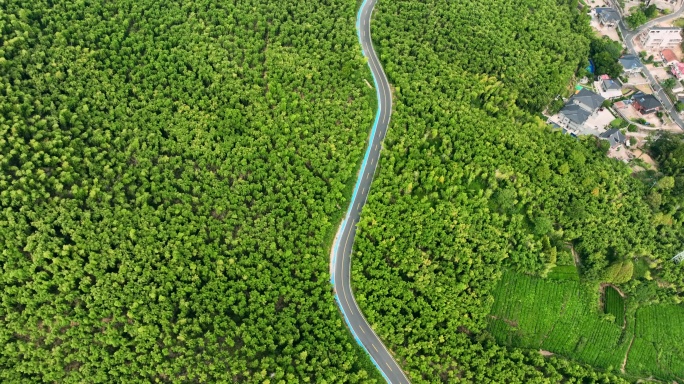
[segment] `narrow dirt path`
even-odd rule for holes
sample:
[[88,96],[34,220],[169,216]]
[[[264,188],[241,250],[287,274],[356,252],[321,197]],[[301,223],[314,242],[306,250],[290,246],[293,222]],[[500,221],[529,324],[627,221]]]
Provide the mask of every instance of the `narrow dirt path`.
[[582,267],[581,259],[575,250],[573,244],[571,243],[566,243],[570,248],[573,259],[576,267]]
[[635,338],[633,335],[626,353],[620,368],[622,374],[625,374],[625,369],[628,359],[629,354],[633,343]]

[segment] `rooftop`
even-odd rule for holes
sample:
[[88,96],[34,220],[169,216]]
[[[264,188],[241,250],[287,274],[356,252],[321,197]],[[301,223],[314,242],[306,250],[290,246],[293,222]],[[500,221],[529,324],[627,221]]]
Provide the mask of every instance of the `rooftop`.
[[602,81],[607,91],[608,90],[622,90],[622,85],[617,81],[609,78],[602,80]]
[[610,22],[619,22],[620,20],[620,15],[613,8],[603,7],[601,8],[595,8],[595,11],[597,15],[601,17],[603,21]]
[[612,147],[625,143],[626,139],[625,135],[618,129],[614,128],[607,131],[603,133],[598,137],[605,139],[609,141]]
[[656,26],[650,28],[649,31],[653,31],[657,30],[664,31],[681,31],[682,29],[683,28],[675,27],[660,27]]
[[637,92],[632,98],[640,104],[643,108],[648,109],[656,108],[662,106],[660,102],[655,96],[642,93],[643,92]]
[[632,55],[625,55],[619,59],[620,64],[626,69],[632,69],[641,67],[641,63],[639,59],[636,56]]
[[578,124],[582,124],[587,121],[592,114],[579,106],[575,104],[566,104],[560,111],[561,115],[562,114],[572,121]]
[[606,100],[603,97],[585,88],[583,88],[568,99],[568,104],[574,103],[578,103],[582,104],[593,111],[601,107],[602,103]]
[[665,61],[669,63],[670,62],[677,61],[678,59],[676,55],[673,50],[669,49],[666,49],[662,50],[661,54],[664,60]]

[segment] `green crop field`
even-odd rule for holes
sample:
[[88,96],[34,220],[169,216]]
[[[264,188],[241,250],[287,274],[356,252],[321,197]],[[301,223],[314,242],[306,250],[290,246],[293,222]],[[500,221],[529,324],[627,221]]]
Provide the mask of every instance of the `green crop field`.
[[574,280],[578,281],[579,277],[577,269],[574,265],[560,265],[553,268],[548,274],[548,278],[556,280]]
[[652,376],[663,379],[680,380],[684,377],[684,360],[680,359],[684,352],[684,305],[653,305],[638,309],[632,317],[627,316],[627,327],[622,328],[625,310],[624,300],[615,289],[607,287],[605,291],[605,312],[615,315],[615,323],[602,318],[596,296],[577,280],[542,279],[506,270],[493,293],[495,300],[490,314],[488,329],[499,343],[526,348],[547,350],[560,355],[604,369],[619,370],[629,349],[626,370],[627,374],[643,377]]
[[636,338],[629,355],[627,366],[627,371],[637,371],[671,380],[683,381],[684,377],[684,335],[684,305],[651,305],[637,309],[634,329],[638,337]]
[[621,340],[622,328],[614,323],[602,320],[598,315],[596,304],[589,293],[583,289],[578,281],[542,279],[506,271],[494,292],[495,302],[492,308],[490,320],[490,331],[499,342],[527,348],[544,349],[601,367],[619,367],[629,344]]
[[624,300],[617,290],[611,286],[607,286],[604,291],[604,312],[607,314],[611,314],[615,316],[615,323],[623,327],[624,323],[625,309],[625,304]]

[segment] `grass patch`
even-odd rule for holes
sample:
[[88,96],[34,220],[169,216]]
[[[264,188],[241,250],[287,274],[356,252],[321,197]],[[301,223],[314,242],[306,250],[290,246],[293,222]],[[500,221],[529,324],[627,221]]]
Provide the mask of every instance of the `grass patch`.
[[645,258],[642,257],[637,259],[634,262],[634,278],[644,278],[648,272],[650,276],[651,270],[651,269],[648,262]]
[[626,121],[624,119],[620,118],[615,118],[610,124],[611,127],[614,128],[622,128],[627,126],[628,125]]
[[620,326],[624,326],[625,306],[625,301],[619,293],[615,288],[611,286],[607,286],[604,290],[603,307],[604,305],[604,313],[613,315],[615,318],[615,323]]
[[557,260],[556,264],[559,266],[575,266],[574,260],[571,249],[568,245],[564,244],[559,244],[561,245],[557,245]]
[[579,275],[577,269],[574,265],[560,265],[555,267],[548,273],[547,278],[555,280],[570,280],[579,281]]

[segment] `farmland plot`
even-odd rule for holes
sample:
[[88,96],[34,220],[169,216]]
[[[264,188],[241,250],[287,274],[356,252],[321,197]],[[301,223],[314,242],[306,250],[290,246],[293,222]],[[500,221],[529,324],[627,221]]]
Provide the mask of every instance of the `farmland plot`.
[[615,315],[615,322],[603,319],[595,298],[587,288],[574,280],[563,280],[545,279],[505,271],[493,294],[495,299],[489,318],[488,330],[499,343],[526,348],[546,350],[599,368],[617,370],[621,369],[626,356],[625,372],[630,376],[645,377],[651,376],[661,379],[680,381],[684,379],[684,327],[684,306],[659,304],[642,307],[628,315],[624,329],[625,301],[613,287],[606,287],[603,312]]
[[604,312],[607,314],[611,314],[615,317],[615,321],[617,325],[624,326],[625,306],[624,300],[620,294],[615,288],[611,286],[606,286],[604,292],[603,304],[604,306]]
[[684,377],[684,335],[684,305],[650,305],[638,309],[636,313],[635,326],[637,338],[628,358],[627,370],[641,372],[664,378],[681,381]]
[[578,281],[579,277],[577,269],[574,265],[560,265],[555,267],[549,272],[548,277],[549,279],[558,280],[574,280]]
[[543,349],[600,367],[619,367],[626,352],[629,340],[621,340],[622,328],[614,323],[602,320],[595,309],[592,298],[577,281],[555,281],[541,279],[506,271],[494,293],[495,300],[490,319],[489,330],[499,342],[526,348]]

